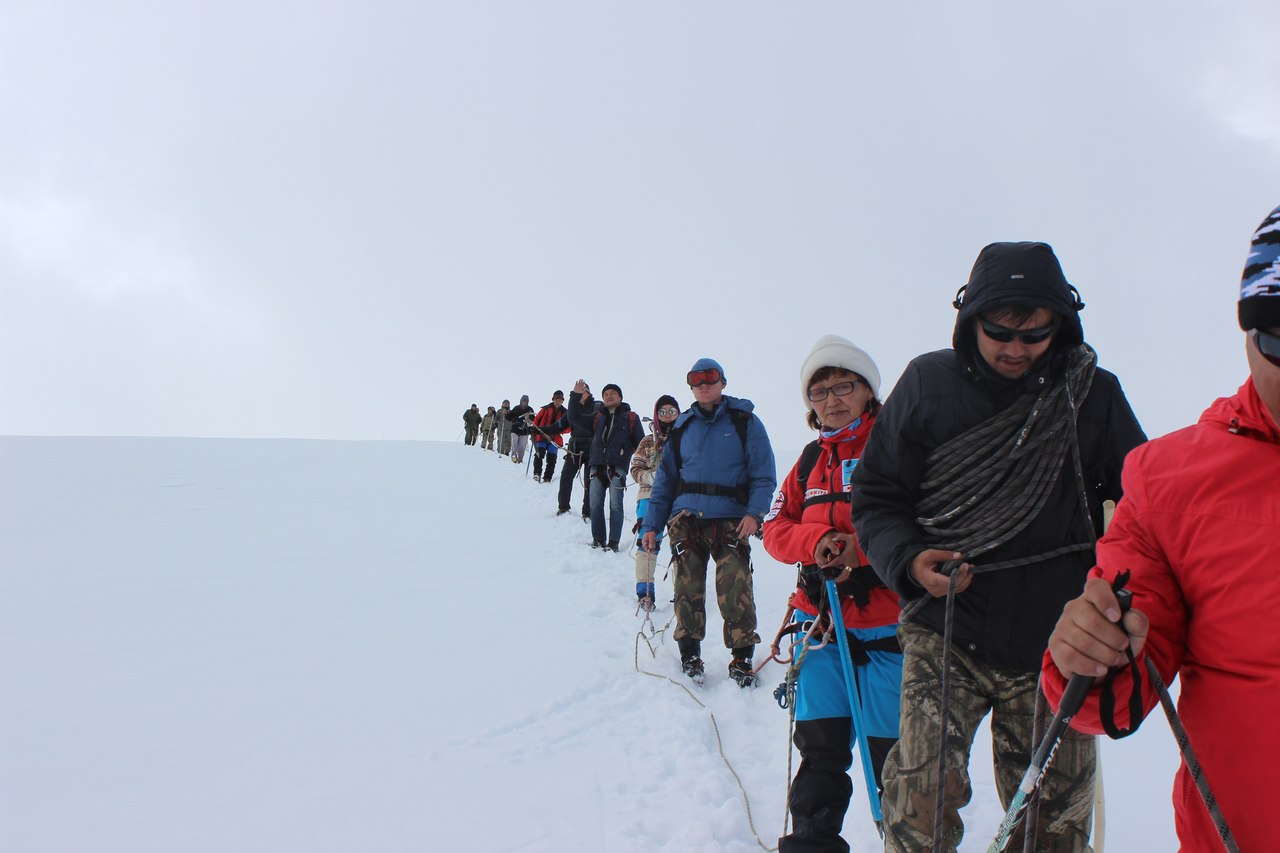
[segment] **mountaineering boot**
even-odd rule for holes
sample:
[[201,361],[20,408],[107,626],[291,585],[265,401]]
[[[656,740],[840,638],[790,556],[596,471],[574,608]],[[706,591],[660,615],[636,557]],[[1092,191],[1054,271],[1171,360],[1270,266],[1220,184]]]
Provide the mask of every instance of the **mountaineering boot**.
[[619,553],[619,542],[609,542],[606,546],[606,550],[610,551],[614,553]]
[[559,516],[569,513],[569,509],[558,509],[556,515]]
[[699,684],[703,683],[704,665],[699,656],[700,652],[700,641],[691,639],[685,638],[677,641],[681,656],[682,671],[695,682]]
[[532,462],[533,477],[535,481],[540,481],[542,476],[542,468],[543,456],[538,454],[535,452]]
[[733,649],[733,658],[728,666],[729,676],[742,688],[755,686],[758,682],[756,676],[752,673],[753,668],[751,660],[754,653],[754,646],[745,646]]
[[686,660],[682,660],[682,672],[697,684],[702,684],[704,679],[704,665],[702,660],[698,657],[693,657]]
[[636,587],[637,600],[640,608],[647,612],[653,611],[655,606],[653,583],[637,582]]
[[554,474],[557,462],[557,457],[551,456],[548,460],[544,478],[544,482],[550,483]]

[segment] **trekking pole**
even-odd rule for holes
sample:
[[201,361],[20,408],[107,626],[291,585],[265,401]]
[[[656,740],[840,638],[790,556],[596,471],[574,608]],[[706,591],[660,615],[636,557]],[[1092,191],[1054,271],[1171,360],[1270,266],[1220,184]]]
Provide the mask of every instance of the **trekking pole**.
[[[1082,706],[1095,681],[1094,677],[1077,674],[1070,679],[1061,698],[1058,711],[1050,722],[1013,799],[987,853],[1003,853],[1025,814],[1030,799],[1039,789],[1055,752],[1066,732],[1072,719]],[[1119,603],[1122,614],[1131,607],[1132,593],[1124,588],[1131,576],[1127,570],[1118,574],[1112,584],[1112,589]]]
[[1151,657],[1147,656],[1145,660],[1147,672],[1174,734],[1185,765],[1205,805],[1225,850],[1229,853],[1240,853],[1240,849],[1208,783],[1166,686]]
[[825,583],[828,602],[838,646],[855,732],[855,736],[873,820],[882,840],[884,836],[883,818],[878,791],[872,766],[858,687],[856,681],[835,580],[828,578]]

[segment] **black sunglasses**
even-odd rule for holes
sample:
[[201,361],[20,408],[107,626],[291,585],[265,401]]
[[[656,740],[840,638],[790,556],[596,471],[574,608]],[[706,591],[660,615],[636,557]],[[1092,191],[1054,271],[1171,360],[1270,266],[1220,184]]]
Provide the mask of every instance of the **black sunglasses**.
[[1280,367],[1280,336],[1269,333],[1255,327],[1248,333],[1255,346],[1263,357],[1273,365]]
[[993,341],[1001,343],[1010,343],[1016,338],[1026,345],[1035,345],[1043,342],[1053,335],[1057,328],[1057,324],[1055,323],[1043,327],[1019,330],[992,323],[984,319],[979,318],[980,325],[985,335]]

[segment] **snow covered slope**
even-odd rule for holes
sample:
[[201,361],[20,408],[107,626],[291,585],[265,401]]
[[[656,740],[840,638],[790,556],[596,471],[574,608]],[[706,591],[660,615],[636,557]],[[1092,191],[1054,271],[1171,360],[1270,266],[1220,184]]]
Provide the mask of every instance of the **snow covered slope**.
[[[742,692],[723,675],[729,654],[713,640],[704,644],[708,683],[695,693],[635,669],[681,680],[670,629],[638,652],[631,558],[589,549],[590,533],[575,511],[556,519],[554,487],[525,480],[525,469],[474,448],[442,443],[0,437],[0,850],[28,853],[252,851],[751,851],[760,849],[747,817],[770,847],[782,829],[788,751],[787,717],[770,696],[784,669],[771,663],[758,690]],[[1109,850],[1174,850],[1169,799],[1177,748],[1158,716],[1132,739],[1106,745]],[[1000,818],[984,729],[975,748],[966,850],[984,850]],[[768,640],[777,630],[795,574],[754,548],[761,633]],[[880,849],[856,768],[855,794],[844,834],[856,852]],[[660,564],[658,630],[671,618],[670,589]],[[719,616],[711,613],[708,635],[719,637]]]

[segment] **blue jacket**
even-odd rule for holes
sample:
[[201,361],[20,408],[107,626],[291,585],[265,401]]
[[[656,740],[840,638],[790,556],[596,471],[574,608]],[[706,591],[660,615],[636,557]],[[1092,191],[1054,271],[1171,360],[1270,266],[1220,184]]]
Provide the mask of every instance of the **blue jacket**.
[[592,435],[588,466],[610,466],[625,479],[633,453],[645,434],[639,419],[625,402],[619,403],[612,415],[602,406],[597,406],[591,399],[585,406],[580,401],[580,395],[571,393],[567,408],[567,416],[576,436],[578,430],[590,430]]
[[[754,406],[750,401],[725,395],[708,418],[696,404],[679,416],[672,426],[671,432],[680,431],[679,443],[680,471],[676,469],[677,453],[673,452],[673,438],[669,438],[656,475],[643,523],[643,531],[660,532],[673,514],[686,509],[701,518],[741,518],[749,514],[761,518],[769,510],[776,484],[775,458],[763,423],[753,414]],[[681,479],[689,483],[713,484],[727,487],[744,486],[748,492],[746,504],[734,497],[687,492],[678,494],[678,484]],[[731,413],[731,409],[744,413],[748,417],[745,447]]]

